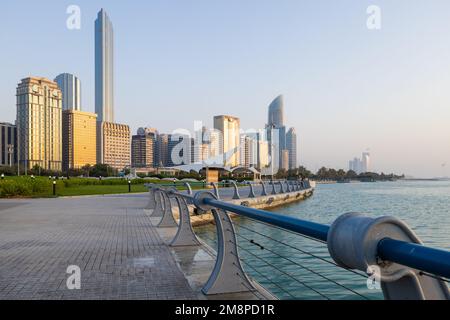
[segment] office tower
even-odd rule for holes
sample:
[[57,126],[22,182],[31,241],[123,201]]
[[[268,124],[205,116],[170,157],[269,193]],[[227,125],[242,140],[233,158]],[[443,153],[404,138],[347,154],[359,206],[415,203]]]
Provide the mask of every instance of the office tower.
[[284,99],[282,95],[279,95],[269,106],[268,118],[268,122],[266,126],[267,134],[267,139],[270,145],[269,148],[269,153],[271,156],[271,160],[273,168],[275,172],[283,166],[282,159],[282,154],[286,147],[286,128],[284,125]]
[[155,164],[155,154],[157,134],[157,130],[152,128],[138,128],[137,135],[133,135],[132,140],[131,154],[132,164],[132,168],[153,168]]
[[69,109],[62,111],[62,150],[63,170],[75,169],[79,169],[87,165],[95,165],[97,162],[96,158],[97,146],[97,133],[96,124],[97,115],[94,113],[85,112]]
[[370,153],[368,152],[363,152],[362,155],[362,171],[363,173],[370,172]]
[[282,164],[281,169],[285,170],[289,170],[289,151],[285,149],[283,150],[282,151]]
[[353,171],[358,174],[363,173],[362,162],[359,158],[355,157],[354,159],[349,162],[349,170]]
[[114,33],[112,24],[107,14],[104,9],[101,9],[95,22],[95,111],[98,115],[97,121],[114,123]]
[[64,73],[57,76],[54,81],[57,83],[62,93],[62,110],[72,110],[81,111],[81,83],[79,79],[75,76],[68,73]]
[[284,126],[284,99],[282,95],[277,96],[273,101],[269,106],[268,121],[268,125],[272,127],[279,128],[283,126]]
[[222,145],[221,149],[223,150],[224,158],[223,163],[225,166],[229,166],[234,167],[239,165],[240,155],[239,149],[240,139],[240,122],[239,118],[224,115],[214,116],[214,129],[219,130],[222,134]]
[[167,166],[170,167],[191,164],[192,154],[192,139],[188,135],[178,134],[168,134],[168,153]]
[[159,134],[157,138],[156,152],[155,157],[156,163],[155,167],[167,167],[168,165],[169,153],[168,147],[169,143],[169,135],[167,134]]
[[21,168],[30,169],[37,165],[44,169],[59,171],[62,169],[62,96],[61,91],[56,83],[46,78],[30,77],[22,80],[18,85],[17,90],[17,119],[18,143],[18,157]]
[[17,160],[17,126],[9,123],[0,123],[0,166],[12,166],[16,164]]
[[258,150],[257,141],[252,135],[245,134],[241,134],[240,145],[240,165],[248,168],[249,167],[257,167],[257,154]]
[[[270,166],[269,153],[269,144],[267,141],[258,139],[257,164],[257,168],[261,170],[266,169]],[[267,170],[265,170],[265,174],[267,175],[268,174]]]
[[130,166],[130,155],[131,151],[130,138],[130,129],[128,125],[119,124],[107,122],[97,122],[97,163],[106,164],[116,169],[121,170]]
[[297,168],[297,135],[295,129],[296,128],[290,128],[287,133],[286,136],[286,148],[289,152],[289,169],[293,169]]

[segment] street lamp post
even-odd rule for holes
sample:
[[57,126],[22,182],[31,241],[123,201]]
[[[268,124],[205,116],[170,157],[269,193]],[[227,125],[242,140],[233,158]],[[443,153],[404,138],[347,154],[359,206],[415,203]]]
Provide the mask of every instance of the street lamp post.
[[131,180],[128,180],[128,188],[130,194],[131,192]]
[[54,180],[53,183],[53,196],[56,196],[56,180]]

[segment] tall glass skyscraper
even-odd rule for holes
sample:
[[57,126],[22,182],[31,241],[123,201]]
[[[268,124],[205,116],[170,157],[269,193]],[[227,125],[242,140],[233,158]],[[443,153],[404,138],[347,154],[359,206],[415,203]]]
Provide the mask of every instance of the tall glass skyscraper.
[[57,76],[54,81],[57,83],[62,92],[62,110],[70,110],[81,111],[81,85],[80,81],[77,77],[72,74],[64,73]]
[[104,9],[101,9],[95,22],[95,110],[98,115],[97,121],[102,122],[114,122],[114,35],[112,23]]
[[280,95],[270,104],[269,109],[268,120],[268,124],[270,127],[279,128],[283,126],[284,126],[284,100],[282,95]]
[[286,148],[286,128],[284,125],[284,99],[282,95],[280,95],[274,99],[274,100],[269,106],[267,130],[267,136],[270,147],[269,148],[269,152],[271,156],[272,167],[275,172],[275,174],[278,169],[283,167],[283,152]]
[[289,160],[289,169],[295,169],[297,166],[297,135],[295,129],[296,128],[290,128],[287,133],[286,136],[286,149],[288,150]]

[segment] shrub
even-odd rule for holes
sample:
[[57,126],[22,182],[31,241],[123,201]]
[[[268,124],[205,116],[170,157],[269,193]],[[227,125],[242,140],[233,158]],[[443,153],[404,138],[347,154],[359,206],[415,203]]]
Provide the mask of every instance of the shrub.
[[24,196],[28,196],[32,195],[32,188],[31,184],[26,181],[12,180],[5,180],[0,182],[0,196],[3,197],[11,197]]

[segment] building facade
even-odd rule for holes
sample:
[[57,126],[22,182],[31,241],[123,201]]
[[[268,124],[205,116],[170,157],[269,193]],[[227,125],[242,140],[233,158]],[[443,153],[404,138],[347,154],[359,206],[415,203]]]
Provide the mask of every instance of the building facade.
[[156,150],[155,159],[156,163],[155,167],[159,167],[159,168],[168,166],[169,152],[168,147],[169,149],[169,135],[167,134],[159,134],[157,138]]
[[288,150],[289,154],[289,169],[293,169],[297,168],[298,163],[297,156],[297,135],[295,129],[296,128],[290,128],[287,133],[286,136],[286,149]]
[[222,133],[222,144],[221,149],[224,156],[223,161],[223,165],[233,167],[238,166],[240,161],[240,152],[239,148],[240,144],[240,119],[236,117],[224,115],[214,116],[214,128]]
[[0,123],[0,166],[12,166],[16,164],[17,160],[17,128],[15,125],[8,123]]
[[62,112],[62,148],[63,170],[66,171],[70,169],[79,169],[86,165],[95,165],[97,162],[97,139],[96,137],[97,133],[96,124],[97,114],[68,109]]
[[130,167],[131,161],[130,129],[128,125],[119,124],[107,122],[97,122],[97,163],[106,164],[118,170]]
[[153,168],[155,165],[155,156],[157,136],[157,130],[148,128],[141,128],[137,130],[137,135],[133,135],[132,139],[131,150],[131,164],[133,168]]
[[64,73],[57,76],[54,81],[57,83],[62,93],[62,110],[72,110],[81,111],[81,83],[79,79],[75,76],[68,73]]
[[114,35],[113,26],[105,10],[101,9],[95,22],[95,112],[97,113],[99,122],[114,122]]
[[18,156],[19,164],[25,168],[30,169],[37,165],[44,169],[57,171],[61,171],[62,167],[62,98],[61,91],[56,83],[46,78],[30,77],[22,80],[18,85],[17,90],[17,120],[18,144]]
[[282,164],[281,169],[286,170],[286,171],[289,170],[289,151],[285,149],[286,150],[282,150]]

